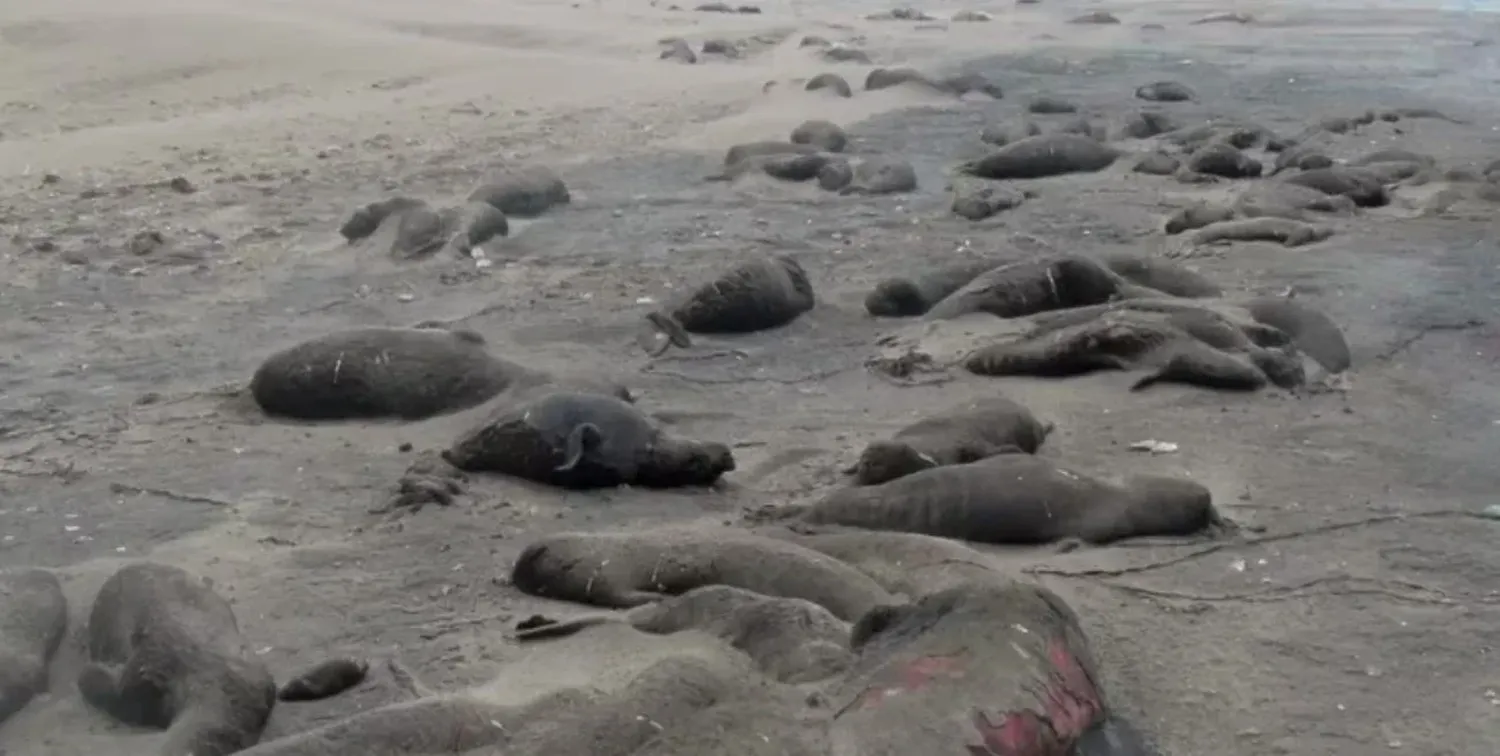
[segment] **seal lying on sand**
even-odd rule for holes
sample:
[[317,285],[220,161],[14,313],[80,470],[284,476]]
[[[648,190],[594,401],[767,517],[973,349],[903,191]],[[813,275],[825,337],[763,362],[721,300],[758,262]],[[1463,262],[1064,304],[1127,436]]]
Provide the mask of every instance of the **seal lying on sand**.
[[[509,388],[553,382],[553,377],[495,357],[486,348],[484,338],[474,331],[427,328],[376,328],[346,330],[316,338],[277,352],[266,359],[253,375],[249,389],[256,403],[268,415],[307,420],[336,420],[390,418],[416,420],[476,406]],[[622,387],[580,382],[621,397],[630,396]]]
[[938,467],[904,476],[880,485],[840,489],[806,508],[789,510],[789,514],[804,522],[926,534],[992,544],[1040,544],[1076,537],[1087,543],[1102,544],[1140,536],[1193,534],[1207,527],[1215,518],[1209,490],[1187,479],[1139,475],[1120,484],[1110,483],[1057,466],[1054,462],[1025,454],[1002,454],[971,463]]
[[657,487],[709,485],[736,466],[726,445],[671,437],[660,430],[636,407],[616,398],[593,393],[559,391],[513,408],[508,406],[460,437],[442,456],[445,461],[462,471],[500,473],[567,488],[586,489],[630,484]]
[[865,300],[865,306],[868,313],[878,317],[911,317],[925,314],[935,305],[982,274],[1003,264],[999,259],[978,259],[967,262],[948,264],[918,276],[886,279],[879,282]]
[[840,618],[852,622],[871,607],[889,601],[889,594],[870,578],[842,562],[794,544],[737,531],[699,531],[685,530],[624,533],[565,533],[544,537],[528,545],[517,559],[512,574],[511,584],[526,594],[614,608],[632,608],[707,585],[728,585],[770,596],[804,599],[824,607]]
[[981,186],[970,183],[953,185],[954,198],[951,209],[954,214],[972,221],[980,221],[1002,212],[1020,206],[1028,199],[1036,197],[1035,193],[1002,185]]
[[325,660],[302,672],[282,686],[277,692],[277,700],[285,702],[294,702],[318,700],[334,696],[358,685],[365,679],[369,665],[365,660],[343,658]]
[[1041,134],[1041,127],[1030,119],[1022,117],[1012,119],[996,124],[984,127],[979,135],[980,141],[1000,148],[1016,141]]
[[1361,207],[1377,207],[1389,204],[1389,196],[1379,177],[1366,169],[1343,166],[1331,166],[1295,174],[1282,180],[1288,183],[1312,188],[1329,195],[1344,195]]
[[791,143],[811,145],[823,150],[831,152],[842,152],[848,144],[848,136],[843,129],[830,121],[822,120],[809,120],[794,128],[790,136]]
[[539,166],[532,166],[523,168],[508,168],[493,172],[469,195],[469,201],[489,204],[507,216],[534,218],[560,205],[571,204],[571,195],[562,179],[552,170]]
[[914,167],[906,160],[888,156],[875,156],[862,159],[854,168],[851,180],[848,184],[839,189],[840,194],[874,196],[909,192],[917,190],[917,180]]
[[48,667],[62,639],[67,623],[67,604],[59,582],[53,573],[39,569],[14,569],[0,572],[0,724],[24,708],[33,697],[48,688]]
[[1033,179],[1079,172],[1096,172],[1108,167],[1120,156],[1120,152],[1088,136],[1070,133],[1051,133],[1021,139],[1005,146],[985,157],[962,164],[957,170],[962,173],[985,179]]
[[1104,303],[1121,293],[1126,281],[1095,260],[1071,255],[1048,257],[996,267],[979,275],[931,307],[925,315],[930,320],[951,319],[973,312],[985,312],[1004,318],[1020,317],[1044,311]]
[[1204,276],[1179,264],[1157,258],[1127,253],[1116,253],[1103,257],[1102,261],[1110,270],[1137,285],[1178,297],[1191,298],[1204,298],[1217,297],[1223,294],[1223,289]]
[[873,578],[889,592],[916,597],[964,583],[997,579],[1004,574],[984,553],[958,540],[913,533],[801,526],[796,528],[768,527],[755,531],[770,537],[789,541],[845,562]]
[[1228,178],[1255,178],[1261,176],[1263,169],[1261,163],[1247,156],[1228,144],[1213,142],[1200,147],[1189,156],[1185,164],[1186,169],[1193,172]]
[[1063,377],[1110,369],[1146,371],[1131,387],[1136,391],[1158,382],[1176,382],[1216,389],[1251,391],[1265,387],[1269,381],[1266,371],[1250,360],[1263,353],[1241,357],[1210,345],[1170,320],[1119,310],[1033,334],[1018,340],[993,345],[976,350],[965,359],[964,366],[974,374],[992,376],[1019,375]]
[[852,90],[846,79],[841,76],[831,73],[822,73],[808,80],[805,86],[806,91],[830,90],[840,97],[847,98],[852,97]]
[[1244,305],[1255,320],[1286,333],[1297,348],[1330,372],[1341,372],[1350,368],[1352,361],[1348,344],[1341,330],[1327,314],[1290,297],[1260,297],[1251,300]]
[[242,638],[231,606],[202,580],[176,567],[144,562],[124,566],[104,583],[93,606],[87,628],[90,662],[78,676],[78,690],[91,705],[128,724],[169,730],[161,753],[165,756],[225,756],[257,743],[275,702],[276,687],[268,668]]
[[448,241],[447,224],[443,216],[422,200],[402,196],[368,204],[355,211],[339,231],[351,244],[365,242],[380,247],[385,254],[397,259],[412,259],[424,257],[440,249]]
[[842,159],[826,153],[753,155],[725,167],[722,173],[705,177],[705,181],[733,181],[743,176],[761,173],[780,180],[796,182],[806,181],[819,176],[825,167],[831,162]]
[[750,157],[790,154],[808,154],[818,152],[819,148],[815,145],[781,141],[761,141],[735,145],[726,151],[723,163],[727,168]]
[[897,432],[891,439],[872,442],[862,452],[853,470],[857,485],[875,485],[922,470],[940,466],[966,463],[1005,453],[1035,453],[1054,426],[1040,422],[1026,407],[1002,396],[964,403],[909,425]]
[[767,596],[737,587],[717,585],[692,589],[680,595],[632,609],[622,615],[593,615],[558,621],[527,621],[518,626],[517,640],[524,642],[573,634],[589,626],[622,621],[641,631],[656,634],[670,634],[692,629],[708,633],[747,654],[758,668],[777,681],[793,684],[823,679],[843,670],[851,658],[846,643],[849,627],[822,606],[802,599]]
[[909,605],[881,607],[860,620],[850,635],[857,656],[856,665],[830,694],[838,714],[831,723],[829,753],[892,754],[1008,754],[1016,756],[1147,756],[1153,752],[1132,727],[1113,713],[1103,691],[1099,669],[1075,612],[1057,595],[1043,587],[1007,581],[985,581],[932,593]]
[[1260,217],[1222,221],[1209,224],[1195,231],[1188,239],[1191,245],[1203,245],[1236,241],[1273,241],[1288,247],[1297,247],[1325,240],[1334,234],[1333,228],[1277,217]]
[[805,272],[796,260],[782,255],[770,255],[738,265],[723,275],[695,289],[670,307],[647,316],[648,324],[667,336],[658,354],[670,345],[686,348],[691,346],[690,332],[728,334],[747,333],[775,328],[786,324],[813,308],[815,300],[814,292]]

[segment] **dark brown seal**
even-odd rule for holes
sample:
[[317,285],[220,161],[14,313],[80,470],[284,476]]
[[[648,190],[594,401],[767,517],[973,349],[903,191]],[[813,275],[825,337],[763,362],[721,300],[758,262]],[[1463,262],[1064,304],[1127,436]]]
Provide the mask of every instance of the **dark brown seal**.
[[1097,261],[1079,256],[1050,256],[1034,260],[997,267],[983,273],[936,304],[926,314],[927,319],[949,319],[973,312],[985,312],[1004,318],[1013,318],[1050,310],[1104,303],[1119,294],[1124,280]]
[[1223,294],[1222,288],[1204,276],[1179,264],[1157,258],[1131,253],[1113,253],[1102,258],[1102,262],[1115,273],[1138,285],[1174,296],[1189,298],[1202,298],[1217,297]]
[[792,143],[810,145],[829,152],[842,152],[848,144],[848,137],[844,130],[836,124],[825,120],[810,120],[802,123],[791,131],[790,139]]
[[1084,135],[1067,133],[1052,133],[1025,138],[1007,145],[985,157],[962,164],[959,168],[960,172],[980,178],[991,179],[1019,179],[1040,178],[1078,172],[1096,172],[1108,167],[1120,156],[1118,151]]
[[67,604],[59,582],[54,573],[39,569],[8,569],[0,572],[0,724],[21,710],[38,694],[47,690],[49,665],[61,642],[68,620]]
[[1343,166],[1333,166],[1300,172],[1283,179],[1287,183],[1312,188],[1329,195],[1344,195],[1360,207],[1372,207],[1383,206],[1389,203],[1389,196],[1378,176],[1365,169]]
[[784,326],[815,306],[815,295],[805,272],[797,261],[783,255],[772,255],[744,263],[711,281],[690,291],[686,296],[663,310],[646,316],[650,325],[668,337],[664,344],[685,348],[691,345],[690,333],[728,334],[749,333]]
[[226,756],[256,744],[275,704],[276,688],[269,670],[241,635],[231,606],[204,581],[176,567],[146,562],[124,566],[104,583],[93,606],[88,625],[89,663],[78,677],[77,685],[86,702],[130,725],[168,730],[162,756]]
[[505,168],[491,172],[469,196],[469,201],[488,203],[509,217],[534,218],[562,205],[571,204],[571,195],[562,179],[553,170],[540,166],[530,166],[522,168]]
[[1003,264],[1000,260],[982,258],[943,265],[923,274],[911,277],[886,279],[879,282],[865,300],[865,306],[868,313],[878,317],[910,317],[925,314],[935,305],[985,272]]
[[857,485],[875,485],[923,470],[941,466],[966,463],[1005,453],[1035,453],[1053,428],[1052,423],[1042,423],[1025,406],[1004,397],[993,397],[964,403],[918,421],[899,430],[889,439],[872,442],[862,452],[853,470],[854,480]]
[[377,247],[383,253],[397,259],[415,259],[427,256],[440,249],[447,240],[444,217],[424,201],[409,197],[400,196],[369,204],[355,211],[340,229],[340,233],[352,244],[359,243]]
[[1255,178],[1261,175],[1263,168],[1261,163],[1245,155],[1237,149],[1225,143],[1213,142],[1197,149],[1188,158],[1184,166],[1191,171],[1226,178]]
[[1195,93],[1186,85],[1173,81],[1158,81],[1140,87],[1135,90],[1135,97],[1144,100],[1159,102],[1182,102],[1196,99]]
[[736,467],[728,446],[671,436],[658,429],[636,406],[616,398],[593,393],[558,391],[515,407],[504,407],[456,440],[441,458],[462,471],[500,473],[567,488],[586,489],[632,484],[659,488],[709,485]]
[[855,665],[830,692],[837,715],[831,724],[829,753],[888,754],[971,754],[978,756],[1149,756],[1155,752],[1137,730],[1111,708],[1097,662],[1075,612],[1057,595],[1040,586],[1000,579],[965,584],[922,596],[912,604],[885,606],[871,612],[854,625],[849,642],[857,655]]
[[1118,137],[1122,139],[1145,139],[1160,135],[1177,129],[1178,125],[1168,114],[1150,110],[1144,110],[1133,114],[1125,119],[1118,130]]
[[323,661],[304,671],[285,683],[277,692],[277,700],[285,702],[295,702],[319,700],[334,696],[358,685],[364,680],[369,668],[368,662],[360,659],[338,658]]
[[1079,108],[1076,103],[1059,97],[1044,94],[1033,97],[1026,107],[1029,112],[1035,114],[1070,114],[1078,112]]
[[792,513],[803,522],[925,534],[982,543],[1005,544],[1038,544],[1073,538],[1097,545],[1140,536],[1193,534],[1207,527],[1215,518],[1209,490],[1187,479],[1139,475],[1119,484],[1106,482],[1027,454],[1000,454],[971,463],[930,468],[877,485],[839,489],[805,509]]
[[794,684],[824,679],[843,670],[851,659],[846,643],[850,626],[820,605],[803,599],[768,596],[726,584],[694,588],[679,595],[637,607],[621,615],[591,615],[558,621],[535,617],[517,625],[516,640],[526,642],[569,635],[595,625],[622,621],[645,633],[670,634],[694,629],[718,638],[749,656],[759,669],[777,681]]
[[512,572],[512,584],[525,594],[613,608],[633,608],[708,585],[734,586],[769,596],[803,599],[825,607],[837,617],[851,622],[873,606],[890,601],[889,593],[864,574],[837,560],[791,543],[737,531],[660,530],[648,532],[564,533],[544,537],[528,545],[517,559]]

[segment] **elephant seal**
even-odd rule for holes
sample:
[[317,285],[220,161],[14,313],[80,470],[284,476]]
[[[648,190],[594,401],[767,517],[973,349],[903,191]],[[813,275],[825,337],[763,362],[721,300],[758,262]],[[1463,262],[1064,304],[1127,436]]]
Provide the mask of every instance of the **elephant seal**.
[[1149,101],[1160,102],[1182,102],[1196,99],[1195,93],[1186,85],[1173,81],[1158,81],[1137,88],[1134,93],[1136,98]]
[[1200,228],[1213,224],[1233,219],[1236,213],[1233,209],[1219,204],[1199,201],[1180,209],[1166,218],[1163,224],[1163,232],[1169,236]]
[[855,665],[829,693],[839,714],[831,721],[828,753],[986,754],[1024,756],[1146,756],[1155,753],[1130,723],[1113,711],[1103,689],[1101,673],[1075,611],[1058,596],[1042,586],[1004,579],[956,586],[923,596],[911,604],[877,608],[858,621],[849,638],[856,655]]
[[1138,390],[1160,382],[1174,382],[1224,390],[1253,391],[1265,387],[1269,379],[1262,369],[1250,361],[1249,354],[1244,358],[1211,346],[1171,322],[1120,310],[1014,340],[979,348],[964,359],[964,367],[974,374],[989,376],[1026,375],[1044,377],[1064,377],[1108,369],[1141,371],[1131,390]]
[[801,182],[816,178],[834,157],[823,153],[814,153],[802,154],[790,153],[788,154],[762,155],[750,156],[726,167],[722,173],[705,177],[705,181],[733,181],[743,176],[759,173],[784,181]]
[[854,170],[848,160],[841,158],[832,158],[827,161],[819,171],[816,178],[820,187],[826,191],[838,191],[846,187],[854,180]]
[[524,218],[535,218],[559,206],[571,203],[571,195],[564,181],[553,170],[540,166],[531,166],[523,168],[507,168],[491,172],[469,196],[469,201],[489,204],[508,216]]
[[1335,162],[1317,145],[1304,143],[1293,146],[1289,149],[1284,150],[1276,157],[1270,175],[1275,176],[1287,170],[1307,171],[1332,167]]
[[225,756],[256,744],[275,704],[276,688],[270,672],[241,635],[231,606],[204,581],[176,567],[143,561],[122,567],[102,585],[88,621],[89,662],[77,679],[78,690],[89,704],[127,724],[168,730],[161,752],[164,756]]
[[1333,166],[1300,172],[1283,179],[1287,183],[1312,188],[1329,195],[1344,195],[1361,207],[1379,207],[1389,203],[1389,196],[1379,177],[1365,169],[1342,166]]
[[704,632],[747,654],[759,669],[778,682],[794,684],[824,679],[844,670],[850,658],[846,643],[850,626],[820,605],[803,599],[768,596],[728,585],[709,585],[634,608],[621,615],[592,615],[558,621],[535,617],[518,625],[516,640],[526,642],[569,635],[595,625],[622,621],[645,633],[670,634],[692,629]]
[[691,345],[690,333],[729,334],[749,333],[784,326],[815,306],[815,295],[805,272],[796,260],[782,255],[770,255],[738,265],[723,275],[695,289],[663,310],[647,315],[648,324],[667,336],[666,344],[685,348]]
[[1027,105],[1028,112],[1035,114],[1049,115],[1077,113],[1079,109],[1077,104],[1062,98],[1044,94],[1033,97]]
[[847,81],[841,76],[831,73],[823,73],[809,79],[804,88],[808,91],[828,90],[836,93],[839,97],[846,98],[852,97],[852,89]]
[[1348,162],[1350,166],[1361,167],[1376,163],[1393,162],[1411,162],[1429,166],[1436,165],[1436,160],[1430,155],[1397,148],[1379,150],[1365,154]]
[[68,618],[67,604],[58,579],[52,572],[39,569],[8,569],[0,572],[0,724],[24,708],[37,694],[48,689],[48,669],[64,635]]
[[1031,120],[1026,118],[1017,118],[984,127],[981,131],[979,137],[981,141],[998,147],[1002,147],[1025,138],[1041,134],[1041,127]]
[[943,77],[938,83],[940,87],[960,97],[975,92],[983,94],[994,100],[1003,99],[1003,91],[1001,87],[982,74],[970,72]]
[[1209,298],[1222,296],[1223,289],[1204,276],[1179,264],[1151,257],[1130,253],[1115,253],[1103,257],[1101,261],[1113,272],[1138,285],[1173,296],[1188,298]]
[[912,68],[906,67],[897,68],[876,68],[867,75],[864,85],[865,91],[875,91],[905,84],[915,84],[928,89],[942,91],[943,87],[924,74]]
[[267,415],[306,420],[336,420],[394,418],[416,420],[473,407],[518,384],[546,382],[546,376],[490,355],[481,336],[471,331],[428,328],[362,328],[328,334],[276,352],[259,365],[250,382],[250,391],[256,403]]
[[848,529],[838,527],[802,525],[796,528],[768,527],[756,531],[766,536],[785,540],[817,551],[852,566],[871,577],[889,592],[913,598],[966,583],[1002,579],[1005,573],[984,553],[958,540],[913,533]]
[[985,157],[962,164],[958,169],[962,173],[980,178],[999,180],[1041,178],[1079,172],[1096,172],[1108,167],[1120,156],[1119,151],[1082,134],[1050,133],[1022,139],[1005,146]]
[[682,38],[674,37],[662,41],[662,49],[659,55],[659,60],[670,60],[686,64],[697,64],[698,56],[688,42]]
[[914,167],[909,162],[902,159],[888,156],[873,156],[861,160],[854,168],[851,182],[840,189],[839,194],[874,196],[909,192],[917,190],[917,179]]
[[446,224],[442,215],[424,201],[409,197],[399,196],[366,205],[353,213],[340,229],[340,233],[351,244],[362,243],[379,248],[386,254],[396,259],[408,260],[424,257],[440,249],[448,239],[445,233]]
[[1255,178],[1261,175],[1263,168],[1261,163],[1245,155],[1237,149],[1225,143],[1213,142],[1197,149],[1189,156],[1184,165],[1188,171],[1227,178]]
[[1276,217],[1260,217],[1250,219],[1228,220],[1209,224],[1195,231],[1190,238],[1192,245],[1204,245],[1230,241],[1275,241],[1287,247],[1297,247],[1327,239],[1334,233],[1332,228]]
[[1035,453],[1053,429],[1052,423],[1042,423],[1025,406],[1003,397],[992,397],[961,404],[902,428],[889,439],[872,442],[863,451],[852,471],[857,485],[876,485],[922,470],[940,466],[966,463],[1005,453]]
[[1118,130],[1119,139],[1145,139],[1160,135],[1174,130],[1178,127],[1175,121],[1167,114],[1150,110],[1143,110],[1128,116]]
[[802,522],[924,534],[982,543],[1028,545],[1077,538],[1089,544],[1103,544],[1141,536],[1188,535],[1201,531],[1216,520],[1209,490],[1188,479],[1139,475],[1121,483],[1110,483],[1058,466],[1055,462],[1026,454],[999,454],[975,462],[930,468],[877,485],[842,488],[792,515]]
[[613,608],[633,608],[708,585],[734,586],[768,596],[803,599],[824,607],[841,619],[851,622],[876,605],[890,601],[890,595],[869,577],[841,562],[801,546],[740,531],[657,530],[648,532],[564,533],[544,537],[529,544],[515,562],[510,582],[519,590],[529,595]]
[[1350,198],[1342,195],[1330,195],[1313,188],[1296,184],[1277,181],[1253,183],[1240,192],[1231,205],[1235,213],[1246,218],[1267,217],[1277,217],[1292,220],[1305,220],[1310,212],[1347,215],[1355,211],[1356,205]]
[[1028,199],[1036,197],[1035,193],[1006,186],[981,185],[954,185],[951,210],[955,215],[973,221],[981,221],[1004,211],[1016,208]]
[[810,145],[828,152],[843,152],[848,142],[848,137],[843,129],[830,121],[822,120],[808,120],[794,128],[790,135],[791,143]]
[[508,220],[503,213],[492,205],[481,202],[468,202],[462,205],[449,208],[442,212],[443,223],[449,238],[448,244],[458,253],[467,256],[474,247],[483,245],[498,237],[506,237],[509,232]]
[[865,306],[868,313],[877,317],[911,317],[925,314],[935,305],[963,287],[982,274],[1003,264],[999,259],[980,259],[944,265],[922,275],[905,278],[893,278],[880,281],[865,298]]
[[722,444],[673,437],[662,432],[635,406],[616,398],[593,393],[559,391],[515,407],[505,407],[460,437],[440,455],[448,463],[465,472],[495,472],[570,489],[586,489],[627,485],[640,485],[656,488],[710,485],[736,466],[729,448]]
[[951,319],[973,312],[985,312],[1004,318],[1015,318],[1044,311],[1105,303],[1120,293],[1124,280],[1096,261],[1085,257],[1059,255],[997,267],[981,274],[931,307],[924,316],[931,320]]
[[295,702],[319,700],[334,696],[358,685],[365,679],[369,667],[368,662],[358,659],[339,658],[326,660],[300,673],[277,690],[277,700],[285,702]]
[[728,167],[752,157],[789,154],[808,154],[818,152],[819,148],[813,145],[769,140],[735,145],[727,150],[724,159],[724,165]]
[[1181,166],[1181,161],[1174,157],[1161,152],[1153,152],[1142,156],[1132,168],[1132,172],[1161,176],[1169,176],[1177,173]]
[[1348,370],[1352,364],[1349,346],[1341,330],[1326,313],[1306,305],[1291,297],[1257,297],[1243,305],[1257,322],[1270,326],[1286,334],[1297,348],[1330,372],[1336,373]]

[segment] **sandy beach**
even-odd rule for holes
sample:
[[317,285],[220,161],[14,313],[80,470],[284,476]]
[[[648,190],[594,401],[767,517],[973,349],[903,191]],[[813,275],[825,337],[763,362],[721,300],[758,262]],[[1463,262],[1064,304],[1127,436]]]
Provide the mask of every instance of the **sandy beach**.
[[[505,638],[517,619],[586,610],[525,596],[504,581],[528,541],[551,531],[739,524],[747,511],[813,500],[833,488],[866,443],[957,401],[1003,393],[1058,426],[1039,454],[1103,476],[1182,475],[1203,483],[1242,534],[1234,539],[1147,540],[1073,551],[987,548],[998,566],[1053,589],[1078,610],[1117,706],[1153,736],[1163,754],[1472,755],[1500,752],[1499,522],[1481,516],[1500,484],[1500,399],[1493,374],[1500,348],[1496,205],[1449,179],[1393,188],[1391,204],[1336,219],[1332,238],[1303,248],[1254,241],[1198,250],[1183,261],[1237,295],[1295,293],[1331,315],[1350,342],[1354,366],[1316,391],[1232,393],[1171,384],[1133,393],[1114,371],[1066,379],[977,377],[955,368],[904,384],[866,369],[882,338],[911,326],[867,315],[862,302],[873,283],[975,253],[1177,254],[1181,242],[1161,233],[1162,218],[1194,201],[1227,197],[1231,184],[1190,184],[1120,169],[1025,182],[1035,197],[991,219],[973,223],[950,213],[953,165],[985,153],[981,128],[1017,114],[1039,93],[1069,98],[1103,120],[1141,109],[1133,90],[1155,80],[1183,81],[1198,99],[1169,106],[1180,123],[1239,117],[1289,136],[1324,118],[1392,108],[1428,108],[1453,117],[1368,123],[1336,140],[1335,159],[1400,147],[1477,175],[1500,154],[1495,22],[1412,5],[1175,2],[934,4],[928,21],[870,21],[867,1],[772,0],[753,14],[699,12],[661,0],[448,0],[435,4],[381,0],[61,0],[0,3],[0,317],[0,567],[45,566],[61,576],[70,607],[69,633],[51,666],[51,689],[0,727],[0,754],[154,755],[161,736],[110,722],[76,695],[88,608],[101,583],[123,563],[150,558],[209,577],[279,681],[330,655],[397,660],[439,691],[480,686],[492,700],[521,702],[558,687],[609,684],[691,643],[614,628],[529,647]],[[412,423],[293,424],[249,416],[229,408],[259,363],[274,351],[339,329],[437,322],[481,332],[495,353],[539,369],[584,371],[621,381],[671,432],[730,444],[737,468],[714,490],[569,492],[483,475],[453,505],[374,514],[417,451],[444,447],[476,418],[474,410]],[[488,265],[453,256],[398,262],[347,245],[337,230],[356,207],[401,193],[441,206],[461,201],[488,170],[543,165],[565,179],[573,201],[484,246]],[[635,341],[642,317],[655,303],[765,250],[797,255],[818,293],[818,307],[781,330],[716,338],[653,359]],[[771,180],[705,184],[732,144],[776,139],[810,118],[847,128],[853,155],[898,155],[916,167],[917,192],[853,198]],[[395,701],[399,689],[379,662],[364,685],[323,702],[277,705],[265,741]],[[903,88],[860,91],[876,65],[982,73],[1006,90],[1001,100]],[[692,66],[658,57],[669,37],[737,42],[735,57],[702,54]],[[801,80],[838,72],[858,90],[848,99],[802,89]],[[809,34],[867,52],[871,63],[828,61]],[[1249,13],[1250,23],[1192,24],[1208,13]],[[1120,24],[1068,24],[1093,10],[1115,13]],[[1176,445],[1163,455],[1130,450],[1148,438]],[[958,10],[986,11],[986,22],[949,22]]]

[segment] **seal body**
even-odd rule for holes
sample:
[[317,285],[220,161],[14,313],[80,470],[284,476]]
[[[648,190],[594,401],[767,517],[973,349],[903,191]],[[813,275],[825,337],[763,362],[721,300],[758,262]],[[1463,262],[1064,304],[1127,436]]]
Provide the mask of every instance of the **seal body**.
[[1302,172],[1283,179],[1287,183],[1309,187],[1330,195],[1344,195],[1360,207],[1374,207],[1388,204],[1389,196],[1379,178],[1365,169],[1340,166],[1331,166]]
[[768,596],[804,599],[824,607],[844,621],[853,621],[874,606],[890,601],[890,595],[872,579],[847,564],[795,544],[733,530],[711,532],[662,530],[649,532],[565,533],[544,537],[525,547],[512,569],[511,583],[525,594],[615,608],[633,608],[708,585],[734,586]]
[[381,248],[385,254],[397,259],[413,259],[427,256],[441,248],[448,239],[448,224],[443,216],[422,200],[403,196],[399,196],[369,204],[355,211],[340,229],[340,233],[352,244],[363,243]]
[[993,397],[961,404],[902,428],[891,439],[873,442],[863,451],[855,468],[855,481],[861,485],[875,485],[922,470],[940,466],[972,462],[1002,453],[1035,453],[1051,430],[1051,426],[1040,422],[1026,407],[1003,397]]
[[998,147],[1002,147],[1025,138],[1041,134],[1041,128],[1033,121],[1027,118],[1015,118],[996,124],[984,127],[981,132],[979,137],[981,141]]
[[954,186],[954,196],[951,210],[956,215],[972,221],[980,221],[1002,212],[1019,206],[1033,195],[1025,191],[1001,185],[977,186]]
[[225,756],[256,744],[275,703],[276,687],[268,670],[241,635],[231,606],[202,580],[176,567],[147,562],[124,566],[104,583],[94,604],[88,624],[89,664],[78,677],[78,688],[87,702],[121,721],[138,726],[168,729],[162,756]]
[[502,169],[491,174],[469,195],[469,201],[489,204],[507,216],[526,218],[537,217],[558,206],[570,204],[571,195],[565,183],[553,170],[540,166]]
[[805,86],[805,91],[814,91],[825,90],[832,91],[840,97],[847,98],[852,97],[852,90],[847,81],[841,76],[831,73],[823,73],[809,79]]
[[1202,298],[1217,297],[1223,294],[1223,289],[1203,275],[1178,264],[1152,257],[1127,253],[1117,253],[1103,257],[1102,262],[1115,273],[1134,283],[1172,296],[1188,298]]
[[1352,364],[1350,349],[1341,329],[1326,313],[1288,297],[1258,297],[1247,302],[1245,307],[1256,321],[1274,328],[1286,334],[1297,348],[1331,372],[1341,372],[1350,368]]
[[984,179],[1023,179],[1040,178],[1078,172],[1096,172],[1108,167],[1119,157],[1119,152],[1088,136],[1069,133],[1051,133],[1025,138],[1007,145],[983,158],[963,164],[959,169],[963,173]]
[[847,135],[842,128],[831,122],[824,120],[810,120],[799,125],[791,132],[790,139],[791,143],[810,145],[829,152],[842,152],[847,145],[848,141]]
[[1184,479],[1142,476],[1117,485],[1057,466],[1051,461],[1024,454],[1000,454],[976,462],[926,469],[879,485],[846,488],[835,491],[799,514],[805,522],[917,533],[994,544],[1040,544],[1075,537],[1089,543],[1106,543],[1138,536],[1192,534],[1209,525],[1213,517],[1210,492],[1199,484]]
[[1054,256],[997,267],[981,274],[934,305],[926,314],[927,319],[949,319],[973,312],[985,312],[1004,318],[1020,317],[1044,311],[1104,303],[1120,293],[1123,280],[1095,260],[1078,256]]
[[839,190],[841,194],[858,195],[883,195],[915,191],[918,185],[914,167],[906,160],[889,156],[876,156],[862,159],[854,168],[851,182]]
[[882,607],[861,618],[850,634],[856,664],[830,693],[837,715],[831,723],[829,752],[886,756],[901,754],[1013,754],[1017,756],[1147,756],[1150,752],[1132,728],[1127,731],[1136,738],[1112,750],[1091,750],[1097,729],[1118,736],[1126,732],[1105,695],[1098,666],[1075,612],[1060,597],[1043,587],[998,579],[963,585],[925,595],[911,604]]
[[1185,85],[1174,81],[1158,81],[1135,89],[1135,96],[1140,99],[1158,102],[1183,102],[1195,99],[1195,95],[1191,89]]
[[582,392],[555,392],[514,408],[505,408],[462,436],[441,457],[458,469],[470,472],[496,472],[567,488],[584,489],[634,484],[658,487],[709,485],[735,466],[728,446],[669,437],[657,429],[635,406],[614,397]]
[[797,261],[787,256],[771,255],[741,264],[710,282],[698,287],[664,311],[650,317],[651,322],[671,336],[673,343],[684,346],[691,342],[686,333],[709,333],[726,334],[749,333],[783,326],[814,307],[814,292],[805,272]]
[[475,406],[501,392],[523,377],[534,377],[531,372],[490,355],[478,333],[437,329],[363,328],[329,334],[277,352],[266,359],[251,378],[250,391],[259,407],[269,415],[308,420],[333,420],[385,418],[420,419]]
[[982,274],[1004,264],[999,259],[981,259],[948,264],[917,276],[886,279],[879,282],[864,301],[868,313],[878,317],[909,317],[923,315],[935,305],[966,285]]
[[277,691],[277,699],[286,702],[319,700],[333,696],[360,684],[367,674],[369,665],[364,660],[339,658],[321,662],[290,680]]
[[800,144],[792,142],[774,141],[761,141],[736,145],[727,150],[723,161],[726,168],[742,161],[750,157],[790,154],[809,154],[819,151],[818,147],[808,144]]
[[1262,172],[1262,165],[1228,144],[1215,142],[1199,148],[1190,155],[1184,166],[1190,171],[1227,178],[1258,178]]
[[53,573],[39,569],[11,569],[0,572],[0,723],[23,709],[35,695],[46,690],[48,685],[48,667],[60,644],[67,624],[67,605],[59,582]]

